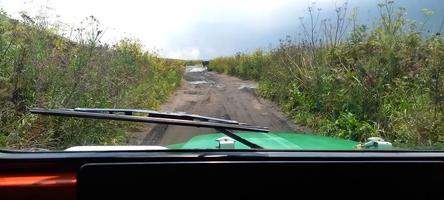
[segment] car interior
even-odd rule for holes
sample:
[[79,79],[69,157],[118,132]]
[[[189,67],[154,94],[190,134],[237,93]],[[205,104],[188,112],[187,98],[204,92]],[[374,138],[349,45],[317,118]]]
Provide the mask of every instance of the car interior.
[[199,199],[226,198],[246,199],[261,198],[279,199],[284,198],[335,198],[396,199],[400,198],[415,199],[441,199],[443,195],[438,188],[444,177],[443,153],[421,152],[365,152],[267,151],[215,151],[167,150],[169,151],[109,152],[58,152],[36,153],[4,152],[0,153],[0,193],[3,199],[128,199],[151,198],[195,198]]

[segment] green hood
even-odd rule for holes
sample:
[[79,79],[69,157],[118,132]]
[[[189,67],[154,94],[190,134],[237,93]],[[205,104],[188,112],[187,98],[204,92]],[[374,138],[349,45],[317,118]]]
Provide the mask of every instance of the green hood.
[[[270,132],[269,133],[247,132],[238,133],[239,136],[266,149],[296,150],[352,150],[360,143],[353,141],[329,137],[316,135],[312,134],[302,133]],[[196,136],[184,143],[169,145],[168,148],[173,149],[217,149],[218,145],[217,139],[226,135],[219,133],[214,134],[208,134]],[[235,142],[235,149],[248,149],[250,148],[239,142]]]

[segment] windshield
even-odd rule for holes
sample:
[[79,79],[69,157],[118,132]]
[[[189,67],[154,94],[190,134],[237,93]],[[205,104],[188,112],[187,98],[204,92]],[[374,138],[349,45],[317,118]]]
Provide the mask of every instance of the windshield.
[[217,149],[342,150],[441,150],[444,146],[444,3],[440,0],[415,1],[411,0],[289,0],[281,1],[255,0],[229,1],[179,0],[126,1],[70,0],[0,0],[0,149],[34,151],[53,150],[88,151],[121,150]]

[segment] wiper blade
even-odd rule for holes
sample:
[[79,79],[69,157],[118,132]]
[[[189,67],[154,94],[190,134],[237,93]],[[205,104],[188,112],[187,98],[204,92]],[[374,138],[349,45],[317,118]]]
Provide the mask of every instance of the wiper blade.
[[[74,109],[32,109],[31,113],[37,114],[58,116],[75,117],[84,118],[103,119],[134,122],[154,123],[175,125],[186,126],[198,127],[213,128],[225,128],[235,130],[250,131],[265,132],[269,132],[268,128],[264,127],[255,126],[249,125],[245,125],[241,123],[237,124],[233,123],[223,123],[219,122],[205,121],[185,119],[181,119],[173,118],[178,115],[173,115],[173,117],[168,117],[164,116],[160,117],[143,116],[111,114],[107,113],[100,112],[99,110],[92,112],[84,111],[86,110],[81,111]],[[122,113],[124,109],[119,109]],[[118,112],[117,110],[112,112]]]
[[[77,111],[83,112],[104,113],[114,114],[117,113],[123,113],[126,115],[134,115],[138,113],[146,114],[148,117],[165,118],[175,119],[192,120],[212,122],[220,123],[235,124],[250,126],[252,126],[252,125],[245,123],[241,123],[237,121],[225,119],[210,117],[182,112],[162,112],[150,110],[136,109],[114,109],[104,108],[106,109],[98,108],[75,108],[72,110]],[[72,109],[67,109],[70,110]]]
[[[178,119],[176,118],[181,115],[144,110],[126,109],[83,109],[79,108],[75,109],[31,109],[31,113],[36,114],[58,116],[72,117],[113,120],[133,122],[152,123],[196,127],[213,128],[252,148],[262,149],[262,147],[238,136],[231,130],[262,132],[269,132],[268,128],[250,125],[246,125],[235,121],[201,116],[197,115],[193,115],[185,114],[186,118]],[[148,113],[148,117],[142,116],[136,116],[132,114],[139,113]],[[124,115],[118,114],[110,114],[113,113],[120,113],[125,113]]]

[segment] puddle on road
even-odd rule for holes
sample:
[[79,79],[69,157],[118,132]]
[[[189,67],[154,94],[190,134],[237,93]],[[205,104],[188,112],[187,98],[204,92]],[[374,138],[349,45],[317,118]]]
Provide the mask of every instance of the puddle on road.
[[209,82],[205,81],[190,81],[187,83],[194,85],[205,84]]
[[198,67],[200,68],[193,68],[189,69],[188,73],[189,72],[202,72],[207,71],[207,69],[202,67],[203,68]]
[[221,83],[217,84],[215,86],[217,87],[215,88],[222,89],[226,86],[223,84],[219,84]]
[[248,83],[242,83],[240,87],[237,89],[242,90],[247,89],[251,89],[255,90],[257,88],[257,84],[250,83],[246,84]]
[[190,84],[196,87],[205,86],[212,87],[216,87],[220,89],[224,88],[224,84],[216,84],[216,82],[211,79],[207,74],[208,70],[207,68],[200,65],[195,65],[197,66],[186,66],[186,71],[184,77],[185,80]]
[[188,73],[199,72],[203,72],[207,71],[207,68],[202,66],[186,66],[186,72]]
[[242,83],[240,87],[239,86],[238,90],[250,93],[255,95],[256,93],[257,84],[247,83],[249,84],[245,83]]

